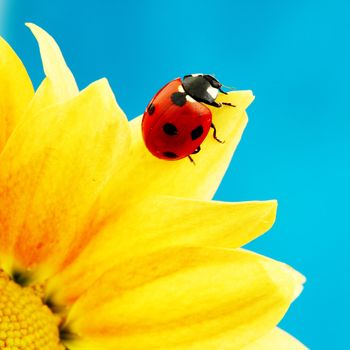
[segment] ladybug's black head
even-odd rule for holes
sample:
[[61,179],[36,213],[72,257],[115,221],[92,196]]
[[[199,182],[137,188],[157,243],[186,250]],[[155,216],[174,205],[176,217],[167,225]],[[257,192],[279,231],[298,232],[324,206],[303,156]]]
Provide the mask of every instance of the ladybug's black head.
[[205,103],[209,105],[213,105],[216,106],[217,104],[215,101],[219,92],[219,91],[223,92],[221,89],[222,85],[217,79],[210,75],[200,74],[193,74],[184,76],[182,83],[185,92],[196,101]]
[[203,75],[204,79],[205,79],[210,83],[212,87],[219,89],[223,86],[222,85],[216,78],[211,75]]

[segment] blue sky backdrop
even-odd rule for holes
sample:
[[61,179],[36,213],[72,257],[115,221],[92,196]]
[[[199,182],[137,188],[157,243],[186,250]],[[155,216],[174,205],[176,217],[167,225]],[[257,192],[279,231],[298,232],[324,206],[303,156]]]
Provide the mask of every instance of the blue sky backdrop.
[[347,1],[302,0],[288,1],[261,1],[257,0],[233,1],[88,1],[0,0],[0,31],[16,50],[25,63],[36,87],[43,76],[36,44],[24,22],[31,21],[43,27],[56,38],[81,88],[102,76],[108,78],[120,104],[130,119],[141,114],[153,94],[171,78],[197,72],[214,73],[225,84],[241,89],[252,89],[257,98],[249,109],[250,122],[225,178],[215,198],[228,201],[259,200],[276,198],[280,201],[276,224],[270,232],[249,245],[251,249],[289,263],[307,276],[308,280],[304,291],[280,325],[313,349],[345,349],[348,342],[349,324],[348,320],[350,291],[348,251],[350,229],[347,220],[349,213],[349,135],[350,117],[348,101],[349,87],[349,6]]

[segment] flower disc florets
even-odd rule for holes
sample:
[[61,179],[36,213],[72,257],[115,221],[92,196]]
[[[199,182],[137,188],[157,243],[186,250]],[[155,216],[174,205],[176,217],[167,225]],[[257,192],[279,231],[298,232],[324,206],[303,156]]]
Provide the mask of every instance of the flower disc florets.
[[59,339],[58,319],[42,301],[36,288],[28,287],[23,287],[13,281],[4,273],[0,271],[0,349],[13,350],[61,350],[65,348],[60,344]]

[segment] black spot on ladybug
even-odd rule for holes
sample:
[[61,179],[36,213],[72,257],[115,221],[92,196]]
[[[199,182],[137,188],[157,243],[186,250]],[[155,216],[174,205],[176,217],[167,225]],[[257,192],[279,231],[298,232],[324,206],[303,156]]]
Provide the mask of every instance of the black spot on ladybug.
[[177,135],[178,133],[178,131],[175,125],[170,123],[167,123],[163,125],[163,130],[167,135],[172,136]]
[[152,115],[154,113],[155,109],[155,107],[153,103],[152,103],[148,106],[147,111],[149,115]]
[[201,125],[191,131],[191,136],[192,140],[195,140],[199,138],[203,133],[203,128]]
[[181,107],[182,106],[186,103],[186,94],[182,92],[176,92],[171,95],[171,99],[174,104]]
[[168,158],[173,158],[173,159],[178,157],[178,155],[172,152],[164,152],[163,155]]

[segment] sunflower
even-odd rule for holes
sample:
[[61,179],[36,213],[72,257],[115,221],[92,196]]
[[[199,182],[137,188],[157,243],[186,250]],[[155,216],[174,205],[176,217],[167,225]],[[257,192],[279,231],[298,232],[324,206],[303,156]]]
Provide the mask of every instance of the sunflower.
[[239,248],[268,230],[275,220],[276,201],[229,203],[211,200],[224,174],[247,121],[245,110],[254,98],[250,91],[235,91],[224,97],[237,108],[213,109],[213,117],[226,142],[223,146],[208,138],[203,145],[204,152],[198,155],[196,167],[186,160],[171,162],[156,159],[145,150],[140,131],[140,117],[129,122],[116,102],[106,79],[96,81],[80,92],[53,38],[37,26],[28,24],[39,44],[44,70],[46,76],[36,92],[21,61],[7,43],[1,39],[0,48],[0,349],[25,350],[83,349],[153,350],[306,349],[303,345],[276,326],[302,289],[304,277],[284,264]]

